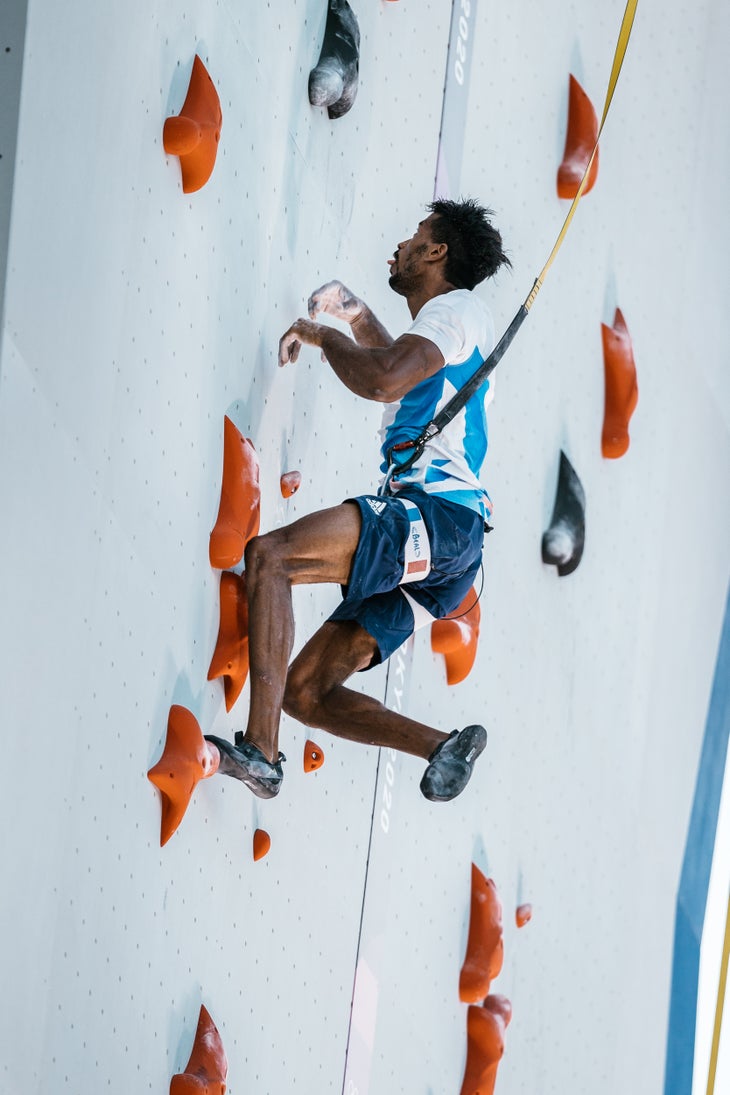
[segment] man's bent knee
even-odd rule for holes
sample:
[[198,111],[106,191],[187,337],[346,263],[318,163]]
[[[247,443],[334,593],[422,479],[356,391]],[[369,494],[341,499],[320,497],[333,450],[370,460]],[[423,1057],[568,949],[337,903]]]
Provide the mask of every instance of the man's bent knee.
[[328,582],[346,584],[350,574],[353,557],[357,547],[362,523],[358,506],[347,503],[299,519],[291,524],[251,539],[245,550],[246,569],[249,575],[266,574],[282,575],[294,584]]
[[324,707],[328,704],[334,690],[345,682],[356,672],[369,666],[377,649],[376,641],[355,621],[327,621],[302,649],[289,668],[282,707],[286,713],[306,725],[315,727],[320,725]]
[[246,576],[255,577],[264,570],[275,570],[287,573],[286,563],[287,556],[286,543],[279,529],[253,538],[247,543],[244,554]]
[[285,713],[304,725],[313,727],[317,725],[317,714],[320,708],[322,696],[316,681],[290,669],[286,682],[282,706]]

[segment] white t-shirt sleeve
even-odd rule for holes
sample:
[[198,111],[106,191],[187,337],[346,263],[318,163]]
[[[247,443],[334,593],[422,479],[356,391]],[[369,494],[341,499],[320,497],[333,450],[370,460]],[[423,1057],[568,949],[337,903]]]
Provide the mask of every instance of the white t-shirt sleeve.
[[431,299],[421,308],[407,334],[414,334],[428,339],[438,347],[442,354],[446,363],[456,362],[464,355],[466,335],[461,309],[442,295]]

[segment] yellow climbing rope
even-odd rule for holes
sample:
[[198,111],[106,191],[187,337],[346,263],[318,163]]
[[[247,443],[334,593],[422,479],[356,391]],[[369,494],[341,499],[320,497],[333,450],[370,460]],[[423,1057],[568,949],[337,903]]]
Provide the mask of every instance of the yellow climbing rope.
[[[545,277],[564,239],[587,181],[625,56],[639,0],[628,0],[620,29],[602,115],[595,144],[578,189],[553,248],[529,295],[488,357],[423,430],[417,438],[399,444],[390,449],[387,455],[388,472],[380,490],[383,495],[389,492],[391,479],[406,472],[417,460],[427,444],[455,417],[491,373],[509,347],[533,303]],[[401,454],[411,451],[407,457]]]
[[730,956],[730,897],[729,897],[726,918],[725,931],[717,998],[707,1088],[707,1095],[714,1095],[716,1075],[726,989]]

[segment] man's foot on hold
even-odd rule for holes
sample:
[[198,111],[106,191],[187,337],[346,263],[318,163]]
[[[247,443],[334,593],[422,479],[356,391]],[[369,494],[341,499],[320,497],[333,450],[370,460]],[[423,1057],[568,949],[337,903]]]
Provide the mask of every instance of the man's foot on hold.
[[260,798],[272,798],[278,794],[283,778],[282,762],[287,758],[280,752],[275,763],[270,762],[257,746],[244,740],[244,735],[240,731],[235,734],[235,746],[223,739],[210,735],[205,735],[205,740],[212,743],[218,748],[220,755],[219,773],[239,779]]
[[421,780],[420,787],[424,796],[431,801],[449,801],[461,793],[467,784],[472,774],[474,762],[484,749],[487,739],[486,729],[478,725],[471,725],[460,731],[453,731],[445,741],[438,745],[429,758],[429,764]]

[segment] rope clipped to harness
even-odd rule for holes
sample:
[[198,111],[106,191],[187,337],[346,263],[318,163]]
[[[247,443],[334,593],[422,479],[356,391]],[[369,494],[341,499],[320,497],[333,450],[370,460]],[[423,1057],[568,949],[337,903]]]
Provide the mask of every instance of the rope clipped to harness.
[[[427,444],[448,425],[492,372],[508,348],[528,313],[527,306],[523,304],[492,352],[472,376],[442,409],[416,439],[400,443],[392,447],[388,453],[389,469],[384,486],[384,493],[392,478],[409,470],[420,457]],[[402,460],[393,454],[412,450],[409,456]]]
[[471,377],[416,438],[395,445],[387,452],[388,470],[380,494],[388,493],[391,481],[409,470],[419,459],[428,443],[450,423],[487,379],[506,352],[527,316],[549,270],[563,242],[584,190],[593,163],[626,52],[639,0],[628,0],[621,24],[601,119],[595,143],[582,179],[551,252],[527,297],[493,350]]

